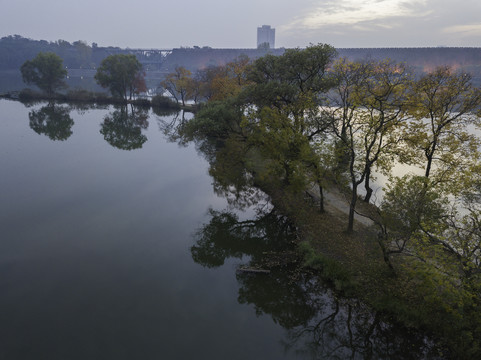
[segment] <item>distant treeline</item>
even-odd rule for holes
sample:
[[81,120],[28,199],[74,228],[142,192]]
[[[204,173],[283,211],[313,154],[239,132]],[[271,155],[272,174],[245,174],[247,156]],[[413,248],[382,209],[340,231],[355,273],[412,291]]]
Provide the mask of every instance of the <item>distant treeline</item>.
[[24,62],[33,58],[40,52],[52,52],[60,56],[63,60],[64,65],[70,68],[93,68],[99,65],[101,61],[113,51],[121,50],[119,48],[109,47],[99,47],[94,43],[90,45],[83,41],[77,41],[70,43],[64,40],[59,40],[54,42],[50,42],[43,40],[33,40],[17,35],[5,37],[0,39],[0,71],[11,70],[18,70]]
[[[33,58],[40,52],[53,52],[60,56],[63,60],[64,65],[70,69],[95,69],[105,57],[114,53],[129,53],[129,49],[121,49],[117,47],[99,47],[95,42],[90,45],[83,41],[76,41],[72,43],[62,40],[51,42],[43,40],[33,40],[17,35],[0,38],[0,71],[18,70],[25,61]],[[418,73],[428,71],[440,65],[448,65],[472,74],[476,83],[481,83],[481,48],[430,47],[432,48],[342,48],[337,49],[339,56],[355,61],[366,59],[379,60],[388,58],[398,62],[405,62]],[[241,55],[246,55],[251,59],[256,59],[267,54],[282,55],[286,49],[215,49],[208,47],[194,47],[192,48],[176,48],[166,57],[159,71],[165,73],[171,72],[176,66],[181,66],[193,72],[197,70],[211,66],[225,65]]]

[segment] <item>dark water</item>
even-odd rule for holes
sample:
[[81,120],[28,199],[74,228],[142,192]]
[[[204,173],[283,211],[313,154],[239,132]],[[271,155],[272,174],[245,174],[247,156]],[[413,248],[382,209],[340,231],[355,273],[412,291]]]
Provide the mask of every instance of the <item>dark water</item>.
[[191,144],[185,147],[167,141],[162,131],[172,124],[173,115],[161,116],[132,109],[73,109],[66,105],[40,104],[28,107],[16,102],[0,101],[0,359],[334,359],[357,358],[405,359],[429,357],[430,345],[425,339],[388,324],[356,302],[339,299],[309,274],[299,273],[292,264],[275,268],[269,276],[236,273],[237,266],[261,259],[264,255],[291,251],[292,234],[287,220],[273,211],[266,200],[258,200],[266,206],[259,214],[252,207],[243,212],[228,207],[227,201],[214,193],[207,163]]

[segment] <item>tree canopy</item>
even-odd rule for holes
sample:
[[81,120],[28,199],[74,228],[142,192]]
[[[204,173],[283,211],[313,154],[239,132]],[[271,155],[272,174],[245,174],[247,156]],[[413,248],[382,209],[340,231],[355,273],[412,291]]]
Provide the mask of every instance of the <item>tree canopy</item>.
[[173,72],[166,75],[164,79],[160,85],[168,91],[174,98],[178,102],[180,99],[184,106],[186,101],[190,92],[191,92],[192,84],[191,72],[185,68],[178,65]]
[[20,68],[23,80],[28,84],[34,84],[49,95],[52,95],[57,90],[66,86],[64,79],[67,74],[67,70],[63,67],[61,58],[57,55],[53,53],[39,53],[34,59],[26,61]]
[[121,98],[125,100],[132,99],[132,96],[141,92],[146,91],[146,87],[145,83],[144,74],[142,70],[142,65],[133,54],[118,54],[106,57],[101,63],[95,76],[95,79],[99,85],[110,90],[112,96]]

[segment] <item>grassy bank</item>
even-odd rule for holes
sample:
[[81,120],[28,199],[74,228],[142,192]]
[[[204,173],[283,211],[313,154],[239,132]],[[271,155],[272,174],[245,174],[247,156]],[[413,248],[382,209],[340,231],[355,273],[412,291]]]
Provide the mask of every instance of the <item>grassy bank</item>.
[[[269,161],[262,158],[256,149],[250,148],[242,163],[247,165],[247,170],[254,175],[253,183],[269,195],[274,206],[294,223],[297,229],[299,241],[298,249],[302,256],[304,267],[316,273],[342,296],[359,299],[391,321],[427,334],[429,338],[434,339],[439,343],[439,357],[449,359],[480,359],[481,317],[476,307],[476,299],[471,298],[469,293],[452,288],[450,283],[439,281],[440,274],[426,272],[418,259],[406,256],[391,257],[395,272],[387,266],[377,240],[378,230],[374,225],[368,226],[356,221],[353,233],[346,232],[347,222],[347,215],[338,208],[331,206],[327,207],[325,212],[319,212],[319,204],[306,197],[305,192],[293,189],[287,185],[280,179],[269,175],[267,170]],[[339,186],[331,182],[324,190],[334,192]],[[372,206],[360,202],[358,210],[365,211],[362,206]],[[223,162],[224,169],[230,165]],[[231,155],[229,162],[234,161]]]
[[469,299],[469,295],[453,291],[448,284],[440,286],[439,282],[432,280],[437,274],[426,274],[418,270],[417,260],[403,257],[394,258],[395,273],[386,266],[376,240],[377,232],[374,227],[367,227],[357,223],[354,234],[345,232],[346,224],[346,215],[332,209],[321,214],[317,205],[305,199],[302,193],[295,193],[277,183],[262,181],[258,185],[271,196],[273,204],[294,222],[299,232],[299,249],[304,259],[304,266],[314,270],[344,296],[358,298],[386,317],[407,327],[423,331],[440,342],[440,354],[443,358],[464,359],[478,359],[481,353],[479,336],[481,320],[475,302]]

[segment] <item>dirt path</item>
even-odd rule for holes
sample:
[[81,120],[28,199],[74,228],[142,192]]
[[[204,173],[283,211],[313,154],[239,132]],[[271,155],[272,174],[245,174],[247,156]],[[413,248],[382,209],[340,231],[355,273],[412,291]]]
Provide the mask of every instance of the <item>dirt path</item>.
[[[324,199],[324,205],[327,212],[337,211],[347,215],[349,214],[349,205],[350,199],[349,199],[337,189],[333,187],[328,188],[330,189],[323,189]],[[366,217],[356,214],[355,215],[355,220],[365,226],[370,226],[374,224],[373,221]],[[311,195],[315,197],[317,203],[320,201],[320,197],[319,190],[317,185],[313,185],[308,191]]]

